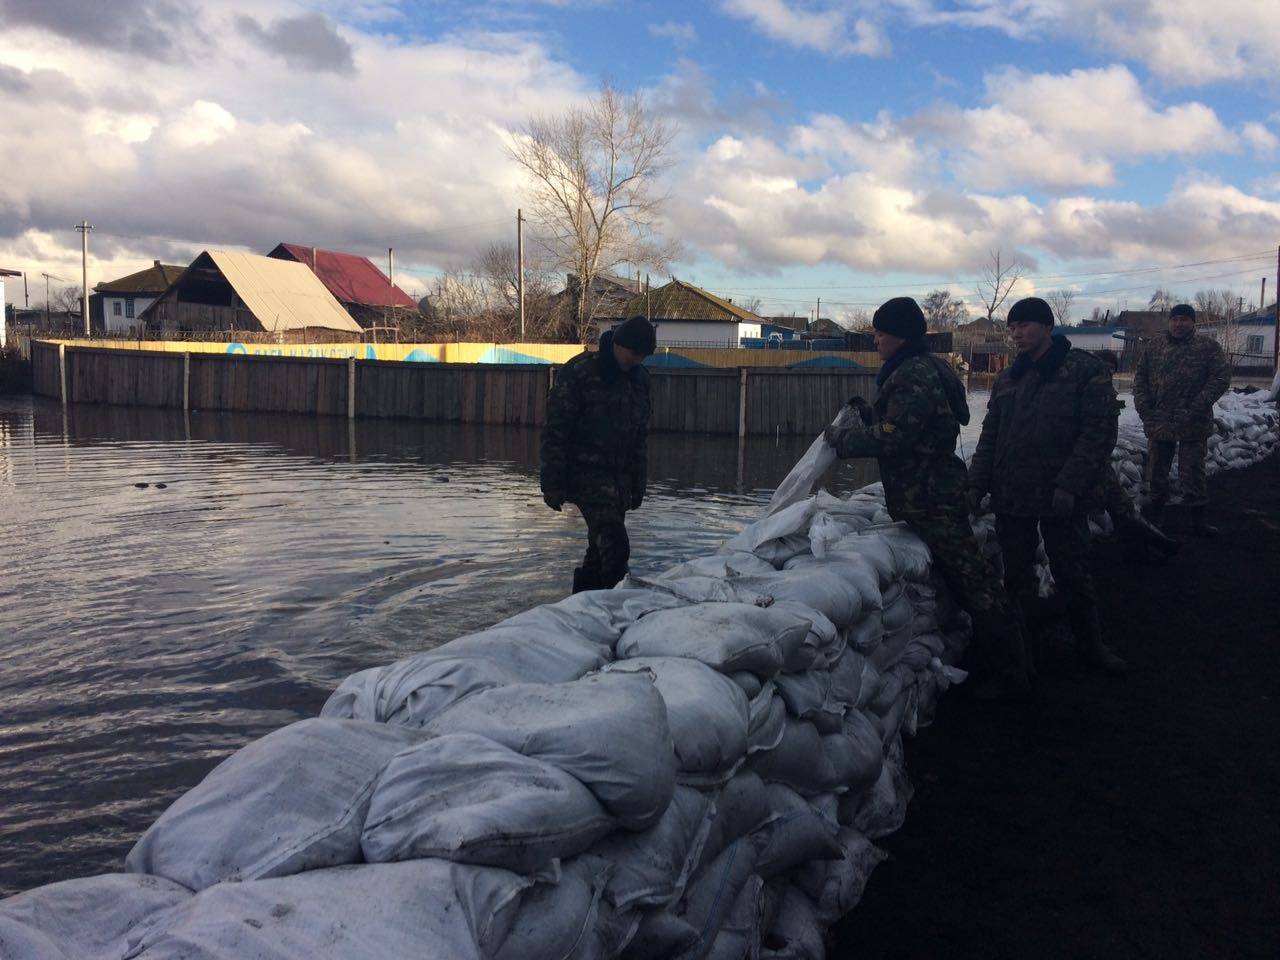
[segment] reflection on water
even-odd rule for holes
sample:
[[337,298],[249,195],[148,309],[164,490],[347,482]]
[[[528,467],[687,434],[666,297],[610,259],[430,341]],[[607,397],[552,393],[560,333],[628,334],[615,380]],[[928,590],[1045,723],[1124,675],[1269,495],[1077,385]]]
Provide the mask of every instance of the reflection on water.
[[[564,594],[584,545],[581,519],[545,509],[537,484],[538,434],[528,429],[297,417],[273,417],[60,405],[0,396],[0,734],[0,896],[43,882],[120,868],[124,852],[166,805],[233,749],[295,718],[314,714],[332,688],[351,671],[429,647]],[[681,435],[651,437],[649,495],[631,521],[634,570],[647,573],[715,547],[754,515],[813,438],[736,438]],[[875,479],[871,466],[840,464],[825,483],[846,490]]]

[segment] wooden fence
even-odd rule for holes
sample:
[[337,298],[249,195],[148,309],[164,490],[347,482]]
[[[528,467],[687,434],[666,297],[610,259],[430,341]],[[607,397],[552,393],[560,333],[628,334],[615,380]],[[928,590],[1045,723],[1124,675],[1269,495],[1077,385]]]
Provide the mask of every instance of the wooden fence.
[[[32,346],[34,393],[65,402],[262,413],[284,413],[538,426],[545,422],[546,396],[558,368],[550,365],[451,364],[138,351],[61,345],[36,341]],[[850,395],[872,398],[875,388],[872,374],[836,368],[784,369],[659,368],[651,371],[653,431],[725,434],[817,434]]]

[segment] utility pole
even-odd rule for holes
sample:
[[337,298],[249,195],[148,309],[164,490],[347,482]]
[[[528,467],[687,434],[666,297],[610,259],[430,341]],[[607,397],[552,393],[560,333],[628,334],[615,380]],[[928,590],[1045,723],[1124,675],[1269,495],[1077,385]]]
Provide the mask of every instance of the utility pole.
[[821,318],[821,299],[819,296],[816,300],[815,321],[815,327],[817,326]]
[[94,227],[85,220],[74,228],[82,234],[82,306],[85,338],[89,338],[91,334],[89,307],[89,295],[87,281],[88,234]]
[[[388,294],[389,298],[388,303],[389,317],[391,321],[391,325],[396,326],[395,321],[395,300],[394,269],[393,248],[388,247],[388,271],[389,289]],[[375,333],[375,343],[378,341]],[[397,342],[398,340],[398,328],[397,330]]]
[[521,342],[525,342],[526,332],[525,302],[524,289],[524,259],[522,226],[523,222],[522,209],[518,208],[517,213],[517,284],[518,310],[520,337]]
[[46,279],[46,299],[45,303],[46,323],[46,330],[50,327],[51,323],[50,314],[50,279],[57,280],[60,282],[65,282],[61,278],[51,275],[46,272],[42,272],[42,276]]
[[1273,372],[1280,372],[1280,245],[1277,249],[1277,277],[1275,315],[1275,328],[1273,332]]

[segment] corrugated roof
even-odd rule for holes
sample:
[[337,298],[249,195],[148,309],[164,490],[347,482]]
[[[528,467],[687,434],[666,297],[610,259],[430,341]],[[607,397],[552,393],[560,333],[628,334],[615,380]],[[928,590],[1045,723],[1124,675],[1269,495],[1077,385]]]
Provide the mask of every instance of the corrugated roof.
[[643,293],[628,300],[622,315],[645,314],[647,305],[653,320],[676,320],[757,324],[765,322],[760,316],[691,284],[673,279],[668,285],[650,291],[648,306]]
[[181,277],[185,269],[181,266],[163,264],[156,262],[153,266],[142,271],[111,281],[101,282],[93,288],[98,293],[139,294],[151,293],[158,294],[163,292]]
[[385,274],[366,257],[291,243],[281,243],[267,255],[273,258],[294,260],[311,268],[333,295],[341,302],[375,306],[392,306],[417,309],[417,302],[397,286],[393,287]]
[[308,266],[295,262],[247,253],[211,250],[201,255],[209,257],[267,333],[310,328],[322,328],[362,334],[362,330]]

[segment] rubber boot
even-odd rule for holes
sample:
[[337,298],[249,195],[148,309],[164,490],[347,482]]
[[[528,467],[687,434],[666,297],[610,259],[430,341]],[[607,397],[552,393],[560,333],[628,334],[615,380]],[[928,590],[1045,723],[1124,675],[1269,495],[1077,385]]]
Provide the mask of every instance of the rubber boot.
[[981,654],[985,671],[980,671],[976,686],[971,690],[974,700],[986,702],[1028,702],[1035,699],[1035,690],[1020,620],[1010,612],[998,610],[972,611],[975,652]]
[[572,593],[575,594],[581,592],[598,588],[594,577],[583,567],[574,568],[573,575],[573,582]]
[[1096,609],[1091,609],[1081,613],[1075,613],[1070,617],[1072,630],[1075,635],[1077,644],[1077,655],[1081,661],[1098,671],[1113,676],[1120,676],[1128,673],[1128,664],[1103,642]]
[[1218,528],[1209,524],[1205,520],[1205,507],[1201,506],[1191,508],[1192,518],[1192,533],[1196,536],[1204,538],[1214,538],[1218,536],[1220,532]]

